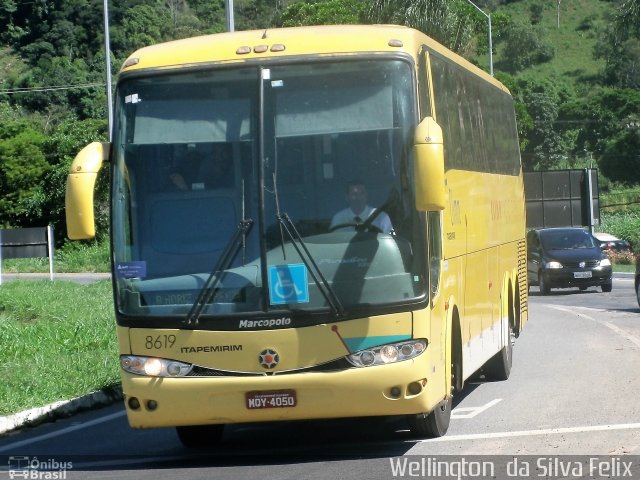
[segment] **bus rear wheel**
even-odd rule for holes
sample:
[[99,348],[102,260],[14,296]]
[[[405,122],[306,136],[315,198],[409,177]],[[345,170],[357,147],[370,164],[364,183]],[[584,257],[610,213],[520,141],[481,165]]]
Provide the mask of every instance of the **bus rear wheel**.
[[513,327],[509,321],[508,332],[508,337],[505,346],[484,365],[483,372],[488,380],[492,380],[503,381],[509,378],[512,366],[513,356],[513,345],[515,338]]
[[444,436],[449,428],[453,401],[453,397],[449,396],[447,399],[438,404],[434,410],[429,413],[422,413],[408,416],[409,427],[412,433],[420,438],[431,437],[431,438]]
[[192,448],[209,447],[217,445],[221,442],[224,431],[224,425],[220,424],[215,425],[180,426],[176,428],[176,432],[181,442],[185,447]]

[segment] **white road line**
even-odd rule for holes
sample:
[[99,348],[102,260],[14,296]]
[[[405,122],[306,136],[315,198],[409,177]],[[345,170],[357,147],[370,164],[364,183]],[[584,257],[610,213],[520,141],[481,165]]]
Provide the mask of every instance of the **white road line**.
[[460,419],[465,419],[472,418],[495,405],[503,399],[495,399],[482,406],[478,407],[457,407],[452,410],[451,414],[451,418]]
[[[640,429],[640,423],[632,423],[628,424],[599,425],[593,426],[571,427],[521,431],[460,435],[453,435],[437,438],[420,440],[419,443],[445,442],[469,440],[494,439],[499,438],[507,438],[527,436],[535,436],[579,433],[605,431],[611,431]],[[406,442],[416,442],[414,439]]]
[[[640,338],[637,337],[621,329],[615,325],[607,321],[594,318],[584,313],[578,312],[574,310],[567,308],[557,306],[553,305],[547,305],[548,307],[568,313],[572,313],[579,316],[590,320],[605,326],[613,331],[618,334],[622,336],[640,348]],[[583,309],[587,309],[587,307],[579,307]],[[598,310],[592,309],[596,311]]]
[[75,425],[52,432],[35,437],[13,443],[0,447],[0,453],[6,452],[27,445],[45,440],[89,427],[115,419],[126,415],[126,411],[122,410],[90,421],[85,422],[81,424]]

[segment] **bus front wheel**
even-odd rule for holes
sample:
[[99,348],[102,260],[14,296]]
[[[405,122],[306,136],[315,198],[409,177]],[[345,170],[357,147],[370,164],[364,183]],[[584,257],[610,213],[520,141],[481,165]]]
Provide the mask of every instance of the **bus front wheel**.
[[434,410],[429,413],[422,413],[408,416],[408,421],[411,432],[415,435],[421,438],[428,437],[440,437],[445,435],[449,427],[453,401],[453,397],[449,396],[447,399],[438,404]]
[[181,426],[176,427],[176,432],[182,444],[186,447],[191,448],[208,447],[217,445],[221,442],[224,431],[224,425],[220,424],[214,425]]

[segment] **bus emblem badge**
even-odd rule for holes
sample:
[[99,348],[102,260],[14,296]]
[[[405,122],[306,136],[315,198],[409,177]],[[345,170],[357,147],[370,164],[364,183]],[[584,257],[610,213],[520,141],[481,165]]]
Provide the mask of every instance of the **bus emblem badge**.
[[269,349],[264,349],[259,355],[259,361],[261,366],[265,368],[270,369],[274,368],[279,362],[279,354],[275,350]]

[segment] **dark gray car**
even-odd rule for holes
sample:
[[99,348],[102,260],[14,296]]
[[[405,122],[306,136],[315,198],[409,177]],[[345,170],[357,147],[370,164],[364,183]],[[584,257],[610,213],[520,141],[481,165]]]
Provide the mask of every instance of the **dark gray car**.
[[599,242],[586,230],[576,227],[568,228],[549,228],[533,230],[527,233],[527,249],[528,279],[530,285],[539,285],[541,294],[545,295],[549,293],[551,288],[562,288],[577,287],[583,290],[593,286],[600,286],[603,292],[610,292],[612,288],[612,269],[610,261],[599,247]]

